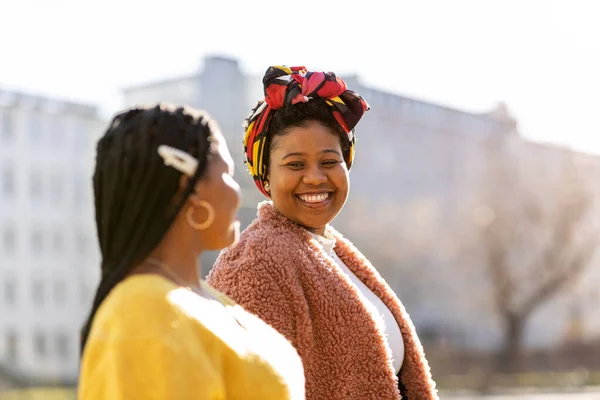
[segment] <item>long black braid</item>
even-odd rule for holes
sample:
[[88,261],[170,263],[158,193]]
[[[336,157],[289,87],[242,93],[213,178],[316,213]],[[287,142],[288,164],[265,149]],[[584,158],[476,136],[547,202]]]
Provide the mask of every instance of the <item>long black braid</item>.
[[[104,135],[97,144],[96,166],[93,180],[97,230],[102,259],[101,264],[101,279],[95,295],[91,312],[82,330],[81,341],[82,354],[89,334],[94,315],[111,290],[125,277],[132,267],[142,262],[159,243],[207,166],[210,152],[210,139],[216,125],[206,113],[186,108],[160,104],[153,107],[129,109],[115,116]],[[181,196],[177,196],[181,173],[174,168],[166,167],[158,152],[159,145],[168,145],[187,152],[198,159],[199,164],[194,176]]]

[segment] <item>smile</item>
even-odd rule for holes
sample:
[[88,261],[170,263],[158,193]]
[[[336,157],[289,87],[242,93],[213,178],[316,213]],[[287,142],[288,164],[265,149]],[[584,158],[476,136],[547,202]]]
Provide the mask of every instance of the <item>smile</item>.
[[323,192],[319,193],[314,193],[300,194],[296,196],[302,201],[302,202],[315,205],[320,204],[325,202],[331,198],[332,194],[331,192]]

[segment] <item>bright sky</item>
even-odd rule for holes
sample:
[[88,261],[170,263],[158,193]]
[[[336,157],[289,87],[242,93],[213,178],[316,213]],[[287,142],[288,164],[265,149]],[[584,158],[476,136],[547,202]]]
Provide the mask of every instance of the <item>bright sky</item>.
[[532,139],[562,144],[600,155],[600,0],[371,0],[363,2],[312,0],[298,2],[225,0],[171,0],[162,2],[130,0],[6,0],[0,6],[0,87],[97,103],[110,115],[120,106],[120,88],[134,84],[194,72],[205,54],[229,55],[240,59],[246,72],[259,75],[271,64],[304,65],[311,69],[325,69],[341,73],[356,73],[367,83],[382,89],[470,111],[486,111],[498,101],[505,101],[519,121],[521,133]]

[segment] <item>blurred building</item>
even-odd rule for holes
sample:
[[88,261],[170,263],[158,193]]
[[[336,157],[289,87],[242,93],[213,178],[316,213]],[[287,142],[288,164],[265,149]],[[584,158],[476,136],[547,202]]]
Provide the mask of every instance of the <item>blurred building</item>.
[[[465,217],[482,186],[482,172],[489,163],[486,145],[492,138],[506,139],[520,160],[542,162],[546,166],[538,182],[558,173],[563,161],[574,155],[593,187],[600,177],[600,159],[561,148],[524,141],[517,133],[516,123],[502,103],[488,113],[469,113],[365,86],[356,76],[346,76],[348,86],[363,95],[372,107],[357,128],[357,158],[351,172],[352,191],[347,205],[334,224],[366,254],[405,303],[419,331],[424,339],[445,340],[459,346],[487,348],[497,345],[500,333],[498,322],[471,289],[479,287],[483,277],[457,262],[455,244],[462,239]],[[8,374],[18,381],[74,381],[78,368],[79,329],[89,309],[99,270],[91,183],[95,143],[105,125],[94,106],[0,90],[0,387]],[[242,186],[243,202],[240,217],[244,228],[256,216],[256,204],[263,199],[243,165],[242,122],[256,101],[263,96],[261,77],[245,75],[236,60],[220,57],[207,57],[196,74],[128,88],[124,92],[125,106],[166,101],[207,110],[219,123],[236,163],[236,177]],[[600,296],[595,284],[600,278],[597,262],[570,293],[575,296],[557,296],[533,316],[527,335],[529,346],[554,344],[565,338],[600,335],[600,321],[594,308]],[[209,270],[216,256],[215,252],[202,255],[203,274]]]
[[[472,204],[482,183],[482,172],[488,163],[486,145],[493,138],[520,143],[531,158],[547,157],[560,159],[567,150],[532,151],[517,132],[517,124],[503,103],[486,113],[471,113],[387,92],[365,85],[355,76],[345,76],[348,87],[360,93],[372,107],[357,127],[357,157],[351,172],[351,195],[345,208],[335,223],[373,262],[406,305],[418,329],[424,337],[441,338],[459,346],[488,348],[496,346],[500,337],[498,322],[489,310],[480,306],[467,288],[477,286],[481,278],[456,263],[457,248],[448,241],[448,236],[461,236],[465,206]],[[164,101],[188,105],[207,110],[218,120],[236,163],[236,176],[242,187],[244,200],[240,215],[244,227],[255,217],[257,202],[264,199],[255,188],[243,164],[242,123],[252,107],[263,95],[261,76],[249,76],[244,73],[236,60],[215,56],[205,58],[198,72],[190,75],[128,88],[123,92],[126,106]],[[567,320],[551,321],[552,311],[537,317],[537,323],[528,338],[529,344],[549,343],[559,337]],[[210,269],[217,254],[213,253],[202,256],[203,274]],[[598,159],[592,157],[590,163],[598,165]],[[552,324],[555,329],[546,329],[547,324]]]
[[[357,159],[352,172],[352,194],[349,205],[370,201],[375,193],[379,203],[406,204],[408,208],[416,206],[413,200],[437,196],[440,200],[438,206],[450,209],[464,191],[458,186],[473,181],[468,179],[474,172],[466,163],[477,163],[481,154],[477,146],[490,135],[515,133],[516,125],[502,107],[489,114],[472,114],[385,92],[362,85],[357,77],[345,77],[348,86],[365,96],[372,108],[359,124]],[[124,92],[125,106],[163,101],[187,105],[206,110],[219,122],[236,162],[236,178],[241,182],[244,199],[240,215],[244,227],[255,217],[257,202],[264,199],[255,188],[243,163],[242,122],[256,102],[263,96],[262,76],[246,76],[235,59],[214,56],[205,58],[200,72],[191,75],[127,88]],[[217,255],[212,254],[205,256],[204,265],[211,265]],[[373,170],[378,170],[377,178],[373,177]]]
[[101,128],[96,108],[92,106],[9,91],[0,89],[0,371],[13,374],[22,381],[74,381],[77,375],[79,359],[79,333],[84,316],[88,312],[97,278],[98,252],[96,246],[91,180],[94,145]]

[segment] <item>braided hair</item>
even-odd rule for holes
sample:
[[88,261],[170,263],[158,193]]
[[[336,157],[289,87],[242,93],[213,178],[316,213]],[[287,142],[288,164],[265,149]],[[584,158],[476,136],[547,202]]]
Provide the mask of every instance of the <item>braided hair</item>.
[[[82,329],[81,342],[82,354],[89,334],[94,315],[111,290],[128,274],[132,267],[142,262],[160,242],[205,170],[209,161],[210,141],[216,126],[208,114],[188,108],[159,104],[152,107],[139,107],[126,110],[116,115],[97,145],[96,165],[93,180],[97,232],[101,255],[101,279],[94,298],[90,314]],[[198,167],[185,190],[179,195],[180,172],[173,168],[166,167],[158,152],[159,145],[167,145],[189,153],[198,160]]]

